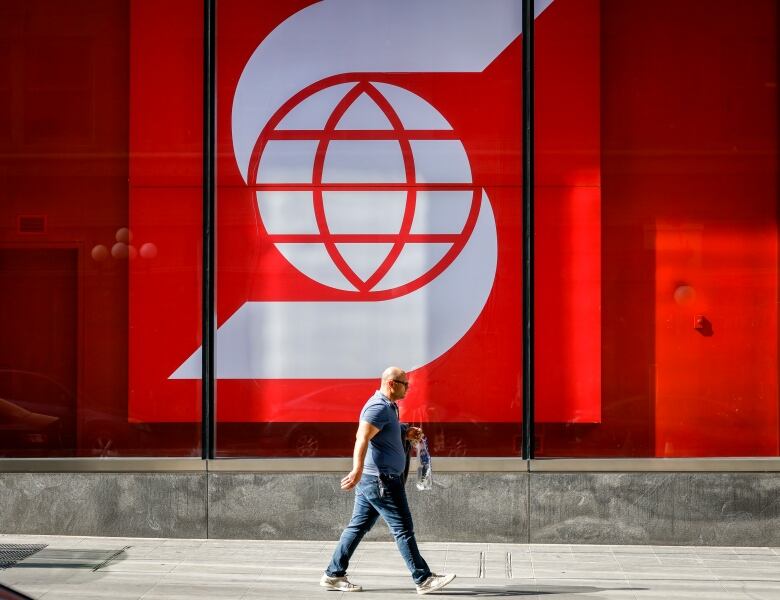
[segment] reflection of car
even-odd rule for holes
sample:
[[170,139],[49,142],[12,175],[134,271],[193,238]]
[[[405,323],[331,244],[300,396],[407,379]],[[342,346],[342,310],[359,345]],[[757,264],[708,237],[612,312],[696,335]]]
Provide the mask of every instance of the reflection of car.
[[219,423],[217,432],[218,446],[218,455],[224,457],[309,457],[340,456],[351,452],[351,447],[354,442],[355,423],[302,423],[280,422],[274,423],[262,422],[260,423]]
[[320,450],[320,433],[314,427],[309,427],[305,424],[299,424],[299,426],[291,429],[288,435],[288,439],[297,456],[302,457],[310,457],[317,456]]
[[[402,415],[411,424],[420,426],[424,431],[428,440],[429,449],[432,456],[459,457],[469,456],[473,457],[494,456],[518,456],[520,452],[521,423],[517,422],[491,422],[479,421],[465,414],[462,421],[445,421],[440,406],[430,406],[423,404],[414,410]],[[452,418],[451,414],[445,416]]]
[[264,416],[265,420],[260,422],[217,422],[218,456],[243,457],[315,457],[342,456],[351,454],[354,443],[355,423],[298,421],[293,423],[289,419],[291,414],[318,416],[322,410],[326,410],[331,398],[343,395],[346,388],[358,389],[361,395],[365,393],[366,383],[347,383],[340,382],[298,396],[285,398],[283,402],[269,399]]
[[60,418],[49,415],[30,411],[23,407],[0,397],[0,449],[42,450],[59,447],[61,442],[60,435]]
[[32,598],[18,591],[4,585],[0,583],[0,600],[32,600]]
[[[343,422],[289,421],[291,415],[303,415],[316,418],[325,413],[333,398],[345,397],[347,385],[350,396],[367,397],[372,393],[372,383],[360,382],[350,383],[341,382],[291,398],[288,390],[280,398],[268,397],[263,422],[217,422],[217,454],[222,457],[318,457],[351,456],[354,446],[356,421]],[[427,406],[407,411],[401,403],[401,416],[403,421],[422,427],[427,437],[432,456],[518,456],[520,452],[520,423],[488,423],[466,418],[461,422],[446,422],[443,415],[436,413],[436,407]],[[354,414],[356,419],[359,411],[358,405]]]
[[120,454],[120,449],[137,445],[135,438],[139,428],[130,427],[125,416],[99,411],[86,407],[77,407],[75,396],[66,386],[47,374],[17,369],[0,369],[0,454],[36,456],[71,455],[77,453],[92,456],[115,456]]
[[[317,457],[352,456],[357,422],[293,423],[287,422],[267,423],[218,423],[218,455],[222,457]],[[431,454],[434,458],[438,456],[460,457],[467,456],[518,456],[520,452],[520,423],[426,423],[414,422],[413,425],[421,426],[427,437]]]
[[68,444],[68,437],[72,432],[75,404],[73,395],[60,383],[46,374],[16,369],[0,369],[0,452],[29,455],[38,455],[57,454]]

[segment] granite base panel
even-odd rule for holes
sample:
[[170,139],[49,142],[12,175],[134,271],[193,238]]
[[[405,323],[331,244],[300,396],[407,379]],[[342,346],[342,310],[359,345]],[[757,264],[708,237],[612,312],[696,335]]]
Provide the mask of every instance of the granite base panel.
[[[650,472],[608,473],[579,472],[438,473],[433,491],[418,491],[411,484],[407,487],[418,539],[422,541],[522,543],[780,546],[780,473],[676,473]],[[354,495],[339,490],[340,473],[168,473],[78,473],[0,473],[0,533],[137,537],[337,540],[351,513]],[[366,539],[391,540],[387,527],[380,521]]]
[[[217,538],[295,539],[337,540],[349,520],[353,506],[354,494],[339,489],[342,473],[211,473],[209,480],[209,536]],[[435,488],[429,491],[419,491],[409,483],[407,491],[418,541],[484,541],[518,543],[527,541],[527,473],[442,473],[436,475]],[[365,540],[393,540],[381,518]]]
[[206,473],[0,473],[0,529],[1,533],[127,537],[206,538]]
[[727,546],[780,546],[780,473],[598,473],[578,472],[574,473],[532,473],[530,484],[530,543],[690,545]]

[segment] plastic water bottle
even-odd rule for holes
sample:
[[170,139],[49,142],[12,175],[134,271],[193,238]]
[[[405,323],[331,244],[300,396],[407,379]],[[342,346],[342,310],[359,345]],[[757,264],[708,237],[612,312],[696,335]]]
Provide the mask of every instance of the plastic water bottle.
[[417,450],[419,464],[417,470],[417,477],[416,486],[418,490],[431,490],[433,486],[433,478],[431,464],[431,458],[428,447],[427,438],[423,436],[415,445]]

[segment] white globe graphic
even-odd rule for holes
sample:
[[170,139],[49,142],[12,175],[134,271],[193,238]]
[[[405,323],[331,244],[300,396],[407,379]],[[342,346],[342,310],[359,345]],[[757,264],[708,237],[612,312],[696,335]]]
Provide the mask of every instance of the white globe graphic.
[[433,106],[417,95],[399,86],[364,79],[316,86],[291,98],[273,117],[260,135],[251,159],[249,178],[263,228],[278,251],[302,274],[330,288],[366,294],[403,295],[426,284],[448,267],[464,247],[477,221],[482,189],[473,184],[468,155],[450,124]]

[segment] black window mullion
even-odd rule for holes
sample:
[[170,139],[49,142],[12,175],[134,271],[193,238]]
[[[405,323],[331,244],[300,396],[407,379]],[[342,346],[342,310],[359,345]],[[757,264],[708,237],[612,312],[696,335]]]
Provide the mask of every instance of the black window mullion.
[[215,131],[216,123],[215,36],[216,15],[215,6],[216,0],[204,0],[204,60],[203,83],[203,225],[202,328],[202,379],[201,454],[203,459],[213,459],[215,454],[215,264],[216,209],[215,204]]
[[523,133],[522,146],[523,157],[522,178],[522,194],[523,216],[522,230],[523,244],[523,265],[522,276],[523,298],[523,337],[522,341],[523,357],[523,428],[522,458],[527,460],[534,458],[534,257],[534,51],[534,0],[522,0],[522,129]]

